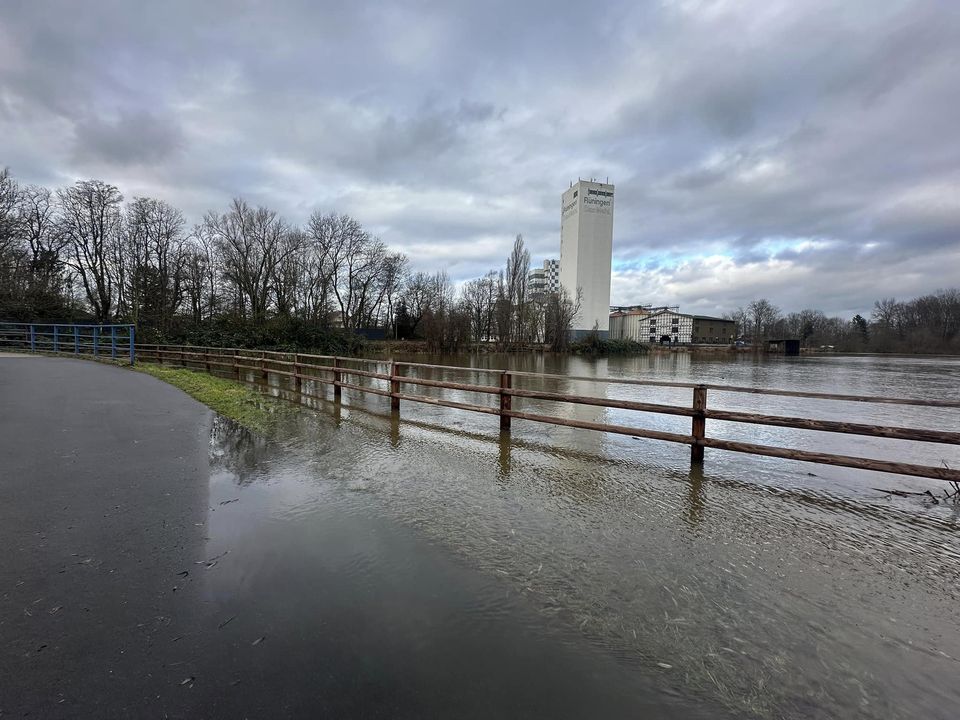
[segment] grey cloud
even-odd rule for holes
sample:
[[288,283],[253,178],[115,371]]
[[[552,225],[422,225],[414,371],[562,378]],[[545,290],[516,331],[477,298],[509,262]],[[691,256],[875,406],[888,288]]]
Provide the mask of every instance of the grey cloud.
[[176,121],[170,118],[157,116],[144,111],[137,111],[133,113],[122,113],[114,121],[95,116],[79,121],[75,127],[75,155],[81,161],[92,161],[105,164],[122,166],[132,164],[164,161],[182,148],[184,141],[183,134]]
[[315,207],[354,212],[391,244],[410,251],[419,270],[446,264],[457,281],[502,263],[512,237],[522,231],[537,260],[559,254],[559,194],[576,176],[608,176],[616,183],[615,260],[624,270],[614,284],[614,300],[683,303],[716,313],[763,293],[784,307],[822,303],[827,311],[868,310],[875,295],[902,295],[954,284],[960,223],[955,199],[960,193],[960,99],[955,90],[960,51],[960,5],[929,0],[896,3],[769,0],[709,5],[709,13],[686,11],[693,4],[614,2],[591,14],[574,2],[399,4],[375,8],[341,3],[238,4],[222,0],[136,4],[90,0],[81,10],[67,0],[13,0],[0,15],[0,161],[26,182],[66,182],[95,173],[131,194],[152,193],[180,205],[192,220],[242,194],[301,223]]

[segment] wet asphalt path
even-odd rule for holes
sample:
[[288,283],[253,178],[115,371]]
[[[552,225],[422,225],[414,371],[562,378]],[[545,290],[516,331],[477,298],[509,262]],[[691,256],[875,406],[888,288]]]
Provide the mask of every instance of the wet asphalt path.
[[[93,362],[58,358],[0,356],[0,717],[272,718],[276,717],[439,718],[477,717],[610,718],[712,717],[716,714],[659,692],[641,676],[579,639],[545,626],[523,602],[504,605],[505,611],[473,623],[450,622],[490,589],[490,582],[404,529],[373,518],[331,517],[322,524],[277,524],[261,514],[240,522],[267,528],[244,550],[238,537],[236,551],[205,575],[210,513],[241,507],[211,498],[210,411],[176,389],[142,374]],[[382,571],[355,578],[323,563],[347,549],[355,556],[358,537],[390,549]],[[218,570],[236,574],[234,584],[208,581]]]
[[208,494],[207,436],[212,412],[179,391],[146,375],[89,361],[0,355],[0,686],[0,717],[158,717],[187,709],[178,699],[163,700],[171,683],[183,679],[174,664],[183,654],[171,648],[170,638],[198,631],[197,613],[182,611],[191,598],[177,596],[178,571],[191,567],[202,541]]

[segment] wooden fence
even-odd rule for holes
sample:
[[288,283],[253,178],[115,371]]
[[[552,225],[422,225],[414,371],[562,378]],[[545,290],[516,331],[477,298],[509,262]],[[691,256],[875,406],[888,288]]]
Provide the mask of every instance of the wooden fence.
[[[707,420],[720,421],[960,446],[960,432],[865,424],[711,409],[707,405],[708,391],[715,391],[865,404],[886,404],[960,409],[960,400],[892,398],[619,378],[571,376],[492,369],[253,350],[183,346],[137,345],[137,358],[144,361],[192,368],[229,376],[243,382],[269,382],[270,376],[287,379],[285,390],[301,397],[325,399],[324,386],[332,386],[332,400],[340,402],[343,389],[390,398],[392,412],[399,412],[401,401],[422,403],[499,416],[500,430],[509,432],[512,420],[523,420],[690,445],[692,464],[702,464],[706,448],[824,464],[960,482],[960,469],[817,452],[708,437]],[[513,398],[518,398],[619,409],[691,418],[691,431],[685,434],[581,420],[520,411],[513,408]],[[601,397],[574,395],[514,387],[514,378],[605,383],[614,385],[690,389],[691,405],[680,406]],[[410,386],[453,390],[496,396],[492,405],[481,405],[411,393]],[[448,373],[467,373],[492,378],[488,385],[418,377],[420,370],[441,370]],[[384,388],[360,383],[375,380],[384,381]],[[389,373],[376,370],[388,365]]]

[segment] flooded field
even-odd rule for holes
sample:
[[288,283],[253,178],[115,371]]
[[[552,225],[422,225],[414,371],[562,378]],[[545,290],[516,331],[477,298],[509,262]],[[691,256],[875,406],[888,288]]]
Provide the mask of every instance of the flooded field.
[[[405,402],[399,419],[390,415],[388,399],[344,390],[342,405],[318,401],[272,439],[259,438],[219,421],[211,439],[212,472],[209,557],[228,550],[221,573],[209,575],[211,594],[229,596],[286,583],[316,592],[321,575],[352,588],[349,603],[386,614],[392,627],[414,622],[424,649],[460,636],[467,648],[490,617],[508,618],[518,637],[552,639],[559,662],[594,691],[616,699],[594,716],[612,716],[676,702],[745,717],[953,718],[960,698],[960,622],[955,611],[960,594],[960,507],[883,494],[883,488],[940,489],[938,482],[707,450],[703,469],[690,470],[688,447],[517,421],[509,437],[499,435],[496,417]],[[611,375],[843,393],[960,399],[960,360],[828,356],[787,360],[697,359],[681,353],[592,362],[576,358],[478,356],[430,360],[576,375]],[[957,429],[958,411],[710,393],[710,407],[939,429]],[[959,467],[960,448],[709,422],[709,434],[771,444]],[[617,387],[564,379],[540,388],[689,405],[689,390]],[[690,420],[589,407],[564,411],[582,419],[687,432]],[[423,596],[459,599],[459,611],[425,622]],[[418,555],[425,547],[453,569],[443,576],[418,570]],[[440,683],[452,658],[425,652],[420,672],[437,672]],[[310,607],[293,593],[290,612],[310,632]],[[522,401],[522,409],[561,414],[563,410],[542,401]],[[462,382],[486,382],[460,374]],[[521,675],[534,665],[518,663]]]

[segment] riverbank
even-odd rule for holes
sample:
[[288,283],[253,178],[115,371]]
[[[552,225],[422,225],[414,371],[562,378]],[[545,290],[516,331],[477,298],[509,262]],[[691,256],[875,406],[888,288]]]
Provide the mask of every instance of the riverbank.
[[263,434],[268,434],[291,415],[296,412],[296,408],[283,400],[267,395],[235,381],[217,377],[201,371],[181,368],[174,368],[148,363],[140,363],[132,369],[156,378],[179,389],[223,416],[234,421],[244,428]]

